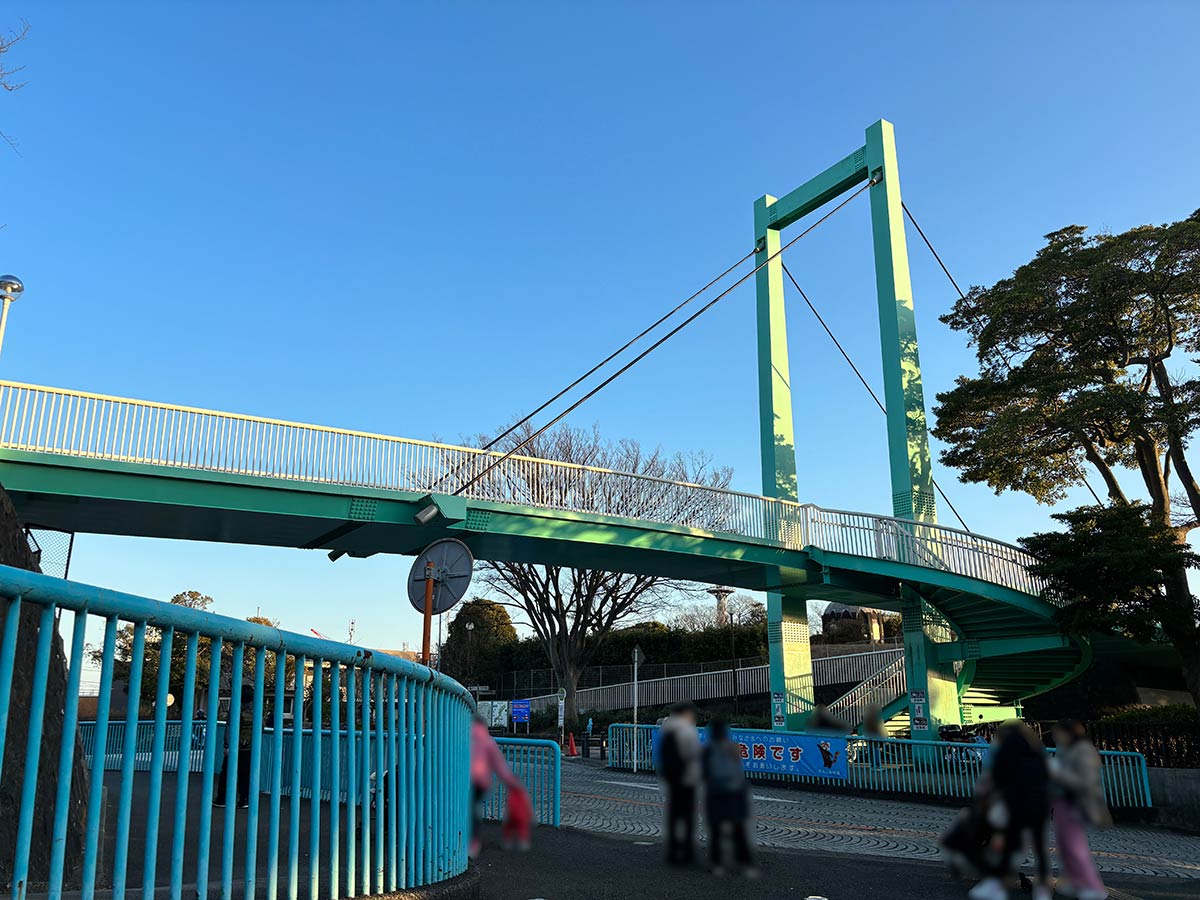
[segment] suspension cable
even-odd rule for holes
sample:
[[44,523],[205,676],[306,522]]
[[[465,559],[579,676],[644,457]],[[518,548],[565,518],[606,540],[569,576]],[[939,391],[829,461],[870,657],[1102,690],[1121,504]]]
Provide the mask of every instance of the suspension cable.
[[468,489],[483,478],[522,447],[533,441],[576,409],[714,306],[721,300],[779,256],[786,250],[819,226],[878,181],[877,177],[871,179],[823,215],[812,224],[711,300],[672,329],[562,412],[491,462],[481,471],[453,493],[457,495]]
[[[886,415],[886,408],[864,376],[832,331],[805,292],[800,286],[788,268],[785,262],[781,264],[784,272],[833,343],[865,388],[880,410]],[[965,531],[972,532],[961,515],[936,480],[931,478],[932,484],[962,526]]]
[[753,256],[757,250],[753,249],[690,296],[660,317],[620,347],[539,406],[483,445],[481,449],[488,450],[589,378],[704,293],[710,288]]
[[[901,204],[904,212],[941,268],[962,301],[966,302],[967,298],[937,251],[903,200]],[[1088,480],[1081,466],[1073,460],[1068,460],[1098,505],[1103,505],[1103,502]],[[1012,367],[1005,360],[1005,364],[1011,373]]]

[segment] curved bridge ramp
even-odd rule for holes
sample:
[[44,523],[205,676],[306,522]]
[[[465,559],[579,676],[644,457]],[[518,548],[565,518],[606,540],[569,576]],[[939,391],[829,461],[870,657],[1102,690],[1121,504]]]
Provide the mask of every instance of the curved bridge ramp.
[[[361,557],[379,553],[413,554],[439,536],[463,539],[479,558],[583,566],[779,592],[788,598],[830,600],[899,611],[918,602],[942,634],[935,647],[941,661],[955,666],[963,710],[973,716],[1011,705],[1074,677],[1091,659],[1087,641],[1059,636],[1040,585],[1026,570],[1028,556],[1012,545],[949,528],[878,515],[832,510],[732,491],[529,457],[507,457],[471,448],[0,380],[0,478],[25,522],[59,530],[296,547]],[[418,523],[415,515],[433,504],[437,514]]]

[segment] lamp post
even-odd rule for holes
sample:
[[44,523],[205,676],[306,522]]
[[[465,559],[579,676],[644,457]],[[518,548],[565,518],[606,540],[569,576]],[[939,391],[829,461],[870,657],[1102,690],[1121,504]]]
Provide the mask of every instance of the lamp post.
[[722,607],[725,611],[725,615],[730,627],[731,668],[732,690],[734,701],[734,714],[739,715],[739,690],[737,669],[735,617],[733,611],[728,608],[728,597],[735,592],[732,588],[719,586],[708,589],[708,593],[717,598],[718,620]]
[[10,304],[22,296],[24,288],[22,282],[15,275],[1,275],[0,280],[0,300],[2,300],[2,312],[0,312],[0,350],[2,348]]

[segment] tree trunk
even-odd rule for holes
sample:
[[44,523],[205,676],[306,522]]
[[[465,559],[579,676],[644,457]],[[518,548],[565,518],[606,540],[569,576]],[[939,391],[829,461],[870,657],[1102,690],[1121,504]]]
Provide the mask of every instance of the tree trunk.
[[1200,640],[1193,640],[1190,645],[1176,646],[1182,657],[1182,667],[1186,685],[1196,707],[1198,717],[1200,717]]
[[[19,617],[17,650],[10,696],[0,701],[8,700],[8,724],[0,786],[0,882],[9,883],[12,873],[31,704],[35,651],[41,609],[33,604],[23,604]],[[67,662],[60,633],[56,631],[52,644],[37,780],[29,875],[31,884],[47,881],[53,838],[53,825],[59,755],[66,703],[79,701],[77,697],[67,697]],[[65,874],[74,873],[81,861],[88,785],[88,776],[77,735],[76,739],[66,840]],[[0,563],[37,572],[37,565],[9,497],[0,486]],[[0,597],[0,619],[7,611],[10,601]]]
[[1186,569],[1181,566],[1174,570],[1163,572],[1167,607],[1162,617],[1163,631],[1181,656],[1184,679],[1200,718],[1200,631],[1195,620],[1195,602],[1190,590]]
[[560,675],[560,684],[565,690],[564,728],[569,731],[578,727],[579,719],[577,705],[577,693],[580,674],[578,669],[568,666]]

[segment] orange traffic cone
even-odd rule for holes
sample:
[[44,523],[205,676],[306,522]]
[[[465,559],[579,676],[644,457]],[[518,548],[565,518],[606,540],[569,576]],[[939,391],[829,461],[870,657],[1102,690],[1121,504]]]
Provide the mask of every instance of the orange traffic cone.
[[575,757],[580,755],[577,749],[573,732],[569,733],[568,749],[567,753],[568,757]]

